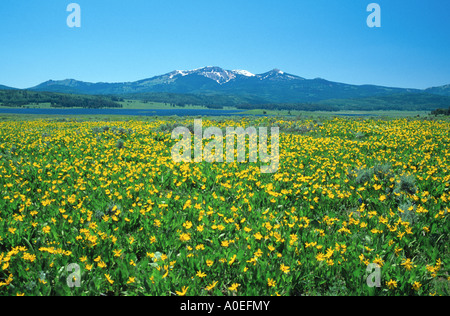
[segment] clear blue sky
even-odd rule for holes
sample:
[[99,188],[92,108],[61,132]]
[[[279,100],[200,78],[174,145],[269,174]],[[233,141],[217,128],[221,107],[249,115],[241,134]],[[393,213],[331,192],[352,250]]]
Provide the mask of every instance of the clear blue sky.
[[[244,69],[254,73],[262,73],[275,68],[310,79],[319,77],[334,81],[356,84],[375,84],[389,86],[420,88],[450,84],[450,1],[442,0],[278,0],[129,0],[0,0],[0,84],[21,88],[28,88],[50,79],[58,80],[69,78],[92,82],[113,82],[134,81],[177,70],[184,70],[216,65],[228,69]],[[71,1],[81,5],[81,28],[69,28],[66,24],[67,16],[66,7]],[[371,1],[381,5],[381,28],[370,28],[365,24],[369,13],[365,10]]]

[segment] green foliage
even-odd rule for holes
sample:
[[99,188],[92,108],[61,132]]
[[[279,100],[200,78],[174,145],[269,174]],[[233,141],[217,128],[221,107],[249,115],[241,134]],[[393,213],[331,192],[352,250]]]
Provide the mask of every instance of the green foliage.
[[407,200],[407,201],[399,205],[398,208],[402,211],[400,214],[400,218],[404,221],[408,222],[412,225],[413,225],[417,222],[419,217],[416,212],[417,208],[411,201]]
[[117,102],[122,99],[114,96],[92,96],[78,95],[44,92],[37,92],[25,90],[0,90],[0,105],[11,107],[21,107],[27,105],[51,104],[52,107],[57,108],[69,108],[73,107],[90,108],[122,108],[121,104]]
[[400,181],[398,186],[396,189],[397,191],[401,191],[405,192],[409,194],[415,194],[417,190],[417,188],[415,184],[416,179],[415,178],[413,175],[403,175],[400,177]]
[[371,180],[375,176],[381,180],[385,180],[390,178],[395,175],[392,170],[392,164],[378,164],[373,167],[367,168],[362,167],[353,169],[349,171],[350,178],[353,178],[357,185],[363,185]]
[[356,169],[351,171],[350,173],[355,179],[355,183],[361,185],[367,182],[372,178],[373,174],[373,169],[371,168],[358,168]]
[[120,139],[119,139],[116,144],[116,148],[119,149],[123,149],[125,146],[125,144],[124,140]]
[[182,107],[190,105],[197,105],[204,106],[211,109],[220,109],[224,107],[234,107],[242,103],[253,102],[259,103],[263,102],[260,97],[252,96],[247,97],[245,96],[219,94],[186,94],[162,92],[153,92],[151,93],[135,93],[122,95],[126,99],[140,100],[143,102],[153,102],[164,103],[168,105]]
[[380,96],[373,96],[362,98],[340,99],[331,99],[317,102],[320,104],[333,106],[337,107],[341,110],[363,110],[370,111],[391,110],[426,111],[432,111],[440,108],[444,108],[450,106],[450,96],[444,96],[425,93],[402,93],[400,94],[396,94]]
[[431,115],[436,115],[434,116],[441,115],[450,116],[450,107],[447,109],[437,109],[431,112]]
[[232,107],[244,110],[250,110],[259,109],[268,111],[275,110],[298,111],[326,111],[324,112],[355,110],[376,111],[384,110],[433,111],[433,115],[448,115],[449,110],[438,108],[447,108],[450,104],[450,96],[436,95],[425,93],[407,93],[347,99],[328,99],[324,96],[314,101],[299,97],[299,102],[287,102],[262,94],[231,94],[215,92],[207,92],[200,94],[189,94],[165,92],[133,93],[118,95],[103,95],[99,96],[22,90],[0,90],[0,106],[19,107],[33,105],[49,104],[53,107],[58,108],[80,107],[85,108],[119,108],[124,107],[119,103],[127,99],[139,100],[144,103],[151,102],[163,103],[175,107],[182,107],[194,105],[203,106],[212,109],[221,109],[225,107]]

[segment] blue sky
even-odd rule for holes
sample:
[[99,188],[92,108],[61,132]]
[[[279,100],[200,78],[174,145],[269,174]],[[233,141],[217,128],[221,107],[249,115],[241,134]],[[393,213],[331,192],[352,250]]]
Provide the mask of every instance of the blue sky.
[[[262,73],[275,68],[310,79],[318,77],[353,84],[373,84],[398,87],[421,88],[450,84],[450,2],[439,0],[341,0],[337,1],[311,0],[226,0],[133,0],[127,1],[105,0],[0,0],[0,84],[21,88],[28,88],[50,79],[58,80],[69,78],[92,82],[113,82],[134,81],[177,70],[184,70],[216,65],[228,69],[244,69],[254,73]],[[65,22],[69,14],[65,9],[72,1],[81,5],[81,28],[69,28]],[[369,14],[365,9],[372,1],[381,5],[381,28],[369,28],[365,22]]]

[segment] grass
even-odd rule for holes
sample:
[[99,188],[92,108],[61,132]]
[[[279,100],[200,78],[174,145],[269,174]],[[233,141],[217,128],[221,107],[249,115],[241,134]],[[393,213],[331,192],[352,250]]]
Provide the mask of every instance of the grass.
[[261,115],[284,116],[314,117],[322,117],[345,116],[352,116],[375,117],[409,117],[426,116],[431,112],[423,111],[337,111],[333,112],[319,111],[311,112],[313,111],[298,111],[276,110],[268,110],[256,109],[254,110],[249,110],[240,112],[239,114]]
[[[430,114],[430,112],[424,111],[344,111],[337,111],[333,112],[321,111],[305,111],[271,110],[255,109],[253,110],[244,110],[236,114],[245,115],[253,115],[260,116],[264,115],[271,116],[291,116],[309,118],[315,118],[322,117],[326,118],[340,116],[380,117],[404,118],[411,117],[424,117]],[[173,109],[209,109],[205,106],[195,105],[187,105],[183,107],[179,106],[172,106],[168,103],[156,102],[146,102],[138,100],[125,100],[119,103],[123,106],[122,109],[145,110],[155,110],[162,109],[166,110]],[[23,105],[24,108],[47,109],[53,109],[50,103],[43,103],[38,105],[34,104]],[[239,110],[237,107],[224,107],[223,110]],[[10,107],[4,107],[0,106],[0,108],[12,108]]]
[[204,106],[192,105],[186,105],[185,107],[177,106],[171,106],[170,104],[157,102],[145,102],[138,100],[126,100],[124,101],[119,103],[123,105],[123,109],[140,109],[144,110],[159,109],[206,109],[208,108]]
[[132,120],[147,121],[152,120],[152,116],[139,116],[117,115],[51,115],[29,114],[0,114],[0,122],[13,121],[33,121],[37,120],[52,121],[113,121],[128,121]]
[[[157,102],[145,102],[138,100],[124,100],[126,101],[117,102],[123,106],[122,109],[136,109],[140,110],[165,109],[208,109],[204,106],[194,105],[186,105],[185,107],[177,106],[171,106],[170,104]],[[29,104],[22,106],[22,108],[45,109],[53,109],[56,107],[52,107],[50,103],[41,103],[39,104]],[[0,104],[0,108],[16,108],[14,107],[5,107]]]

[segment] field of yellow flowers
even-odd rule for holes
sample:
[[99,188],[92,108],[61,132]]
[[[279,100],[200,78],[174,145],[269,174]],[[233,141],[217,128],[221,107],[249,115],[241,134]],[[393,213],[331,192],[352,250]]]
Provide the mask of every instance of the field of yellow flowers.
[[[0,122],[0,295],[200,295],[254,295],[449,295],[449,279],[450,122],[440,120],[336,118],[321,121],[280,118],[203,119],[204,126],[278,126],[280,130],[280,164],[277,174],[260,174],[260,163],[173,163],[170,150],[176,142],[170,136],[175,126],[191,126],[194,119],[158,119],[145,121],[88,122],[44,120]],[[373,271],[366,269],[374,262],[379,268],[379,287],[367,285]]]

